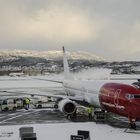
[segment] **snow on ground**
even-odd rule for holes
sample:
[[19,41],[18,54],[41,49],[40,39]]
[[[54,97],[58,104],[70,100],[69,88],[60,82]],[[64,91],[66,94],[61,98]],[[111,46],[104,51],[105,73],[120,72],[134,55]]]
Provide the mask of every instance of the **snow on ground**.
[[[53,140],[70,140],[70,135],[75,135],[77,134],[77,130],[89,130],[90,132],[91,140],[106,140],[104,139],[111,140],[133,140],[137,140],[140,138],[140,134],[135,134],[122,132],[124,131],[124,128],[115,128],[106,124],[97,124],[93,122],[88,122],[86,123],[59,123],[53,124],[35,124],[15,125],[4,125],[0,126],[0,140],[19,140],[19,128],[24,126],[29,127],[27,126],[32,126],[34,127],[34,131],[37,135],[37,140],[48,140],[46,139]],[[0,77],[0,90],[4,89],[29,88],[41,88],[58,87],[62,87],[62,85],[45,81],[37,80],[38,79],[33,79],[30,77],[22,77],[24,78],[18,77]]]
[[[83,130],[90,131],[90,134],[91,140],[131,140],[138,140],[140,136],[140,134],[135,134],[122,132],[124,131],[124,129],[114,128],[104,124],[97,124],[93,122],[89,122],[87,123],[72,123],[46,124],[24,125],[4,126],[0,126],[0,140],[18,140],[19,138],[19,128],[24,127],[34,127],[34,132],[35,132],[37,136],[37,140],[48,140],[46,139],[53,140],[70,140],[70,135],[75,135],[77,134],[77,130]],[[8,132],[9,134],[9,135],[7,134]]]
[[[0,77],[0,89],[4,89],[17,88],[41,88],[45,87],[43,88],[54,87],[62,87],[62,84],[58,83],[56,83],[40,80],[34,78],[36,77],[30,77],[26,76],[28,77]],[[41,77],[42,78],[45,76]]]

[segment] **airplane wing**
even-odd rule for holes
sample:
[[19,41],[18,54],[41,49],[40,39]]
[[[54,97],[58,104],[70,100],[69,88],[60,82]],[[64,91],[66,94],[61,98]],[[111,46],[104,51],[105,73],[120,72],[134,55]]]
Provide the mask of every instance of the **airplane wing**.
[[56,80],[48,79],[35,78],[31,78],[33,79],[46,81],[58,83],[63,84],[63,81]]
[[[76,102],[80,102],[84,101],[84,97],[80,96],[72,96],[64,95],[56,94],[58,95],[50,93],[49,92],[45,93],[29,93],[25,92],[21,91],[23,92],[19,91],[13,91],[9,90],[11,91],[5,90],[0,90],[0,94],[1,92],[0,96],[6,96],[6,93],[8,93],[7,96],[13,96],[18,95],[18,96],[22,95],[37,96],[50,97],[55,98],[59,100],[65,99],[69,99]],[[10,94],[12,95],[9,95]]]

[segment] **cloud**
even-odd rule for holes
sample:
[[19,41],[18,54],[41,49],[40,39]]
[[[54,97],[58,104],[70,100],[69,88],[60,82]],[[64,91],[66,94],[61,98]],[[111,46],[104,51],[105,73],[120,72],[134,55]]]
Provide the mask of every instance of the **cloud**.
[[136,0],[105,0],[77,0],[79,1],[71,0],[38,0],[16,0],[10,1],[6,0],[4,1],[0,1],[0,45],[1,49],[7,48],[16,49],[36,49],[40,50],[53,49],[57,49],[63,45],[67,45],[69,50],[84,50],[89,51],[106,58],[110,60],[139,60],[140,47],[139,35],[140,37],[140,11],[139,6],[140,2]]
[[[102,34],[97,41],[101,48],[104,48],[104,45],[106,50],[107,51],[111,53],[108,53],[108,55],[111,59],[112,56],[115,60],[138,60],[139,62],[139,58],[136,54],[140,53],[140,43],[139,39],[140,33],[140,21],[138,20],[132,24],[126,24],[126,22],[118,21],[119,22],[114,21],[110,20],[112,21],[108,21],[108,27],[106,26],[105,30],[100,34]],[[100,39],[100,44],[99,42]],[[102,50],[105,51],[104,49]]]
[[50,8],[47,4],[47,9],[38,9],[31,14],[27,15],[23,8],[21,11],[18,6],[15,4],[16,5],[11,8],[7,8],[2,10],[2,12],[5,15],[1,15],[2,20],[5,25],[5,26],[1,23],[0,27],[1,32],[0,36],[7,37],[12,40],[24,40],[33,38],[37,38],[43,40],[58,42],[75,42],[79,41],[79,40],[84,42],[96,39],[98,36],[98,31],[101,27],[99,26],[103,26],[98,22],[100,21],[95,21],[89,17],[81,10],[77,9],[71,10],[71,7],[64,5],[60,7],[50,5]]

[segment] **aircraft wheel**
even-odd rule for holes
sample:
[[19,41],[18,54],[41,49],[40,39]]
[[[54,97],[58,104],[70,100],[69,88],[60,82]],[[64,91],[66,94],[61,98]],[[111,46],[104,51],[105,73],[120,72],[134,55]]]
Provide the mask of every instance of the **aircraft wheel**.
[[13,111],[16,111],[16,107],[13,107]]
[[57,109],[58,107],[57,103],[56,105],[55,103],[54,108]]
[[105,110],[104,109],[100,110],[104,113],[105,113]]
[[4,111],[8,111],[9,110],[7,106],[5,109],[4,107]]
[[42,105],[38,105],[38,108],[42,108]]

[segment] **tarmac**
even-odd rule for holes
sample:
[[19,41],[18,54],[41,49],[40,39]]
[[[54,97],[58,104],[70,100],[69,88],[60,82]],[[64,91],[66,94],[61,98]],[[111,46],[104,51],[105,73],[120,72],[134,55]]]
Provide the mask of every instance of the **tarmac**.
[[21,109],[16,111],[0,112],[0,125],[15,125],[30,124],[51,123],[62,123],[69,122],[68,118],[67,120],[66,117],[61,112],[55,109],[50,109],[46,108],[48,109],[31,109],[27,110]]
[[[86,122],[96,122],[97,126],[98,125],[102,124],[107,125],[107,124],[113,127],[120,128],[124,128],[124,132],[128,126],[128,122],[127,118],[115,115],[111,113],[106,114],[106,119],[101,121],[95,121],[94,118],[91,120],[90,121],[87,115],[79,114],[77,114],[76,118],[67,118],[67,116],[63,114],[63,113],[56,109],[50,108],[43,108],[41,109],[28,109],[30,110],[20,109],[15,111],[1,112],[0,113],[0,126],[13,125],[21,125],[44,124],[51,124],[56,123],[54,124],[63,123],[68,123],[75,122],[73,123]],[[140,122],[137,122],[137,130],[139,130],[140,132]]]

